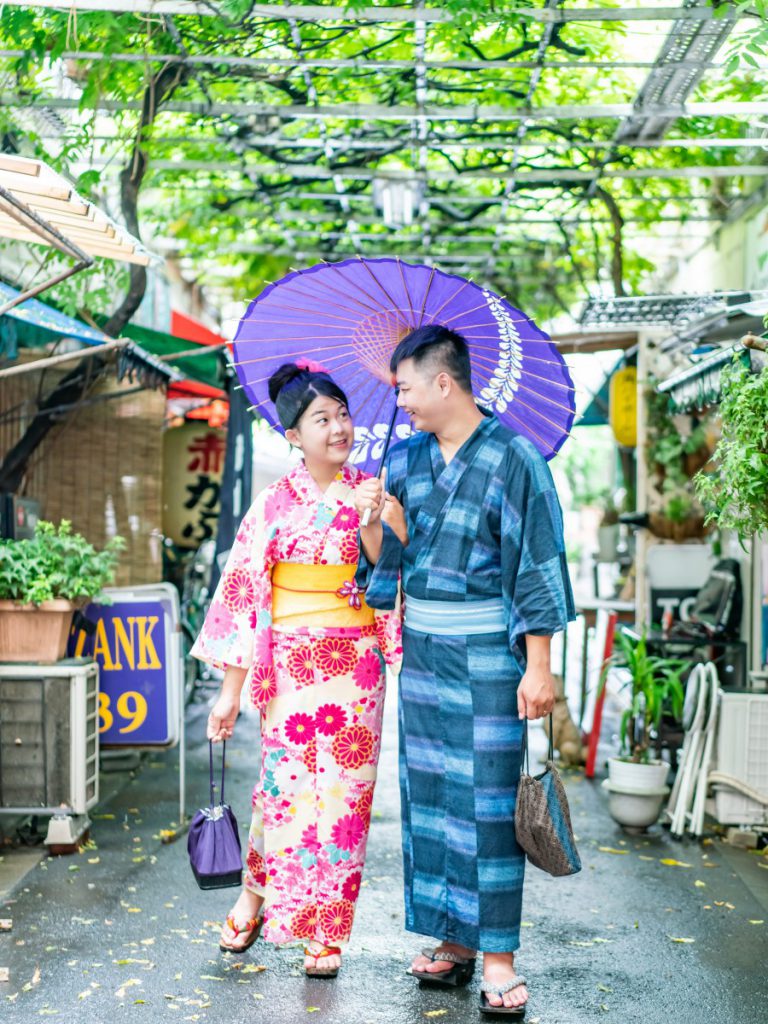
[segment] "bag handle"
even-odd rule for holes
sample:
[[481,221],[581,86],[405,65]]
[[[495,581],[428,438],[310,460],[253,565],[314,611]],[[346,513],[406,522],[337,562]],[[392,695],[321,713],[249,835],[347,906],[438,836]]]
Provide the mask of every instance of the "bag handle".
[[[215,807],[215,789],[213,765],[213,742],[209,739],[209,769],[210,791],[210,806]],[[220,794],[220,804],[224,805],[224,789],[225,767],[225,753],[226,741],[222,741],[222,768]]]
[[[530,775],[529,758],[528,729],[528,718],[524,718],[524,725],[522,741],[522,759],[524,766],[525,774]],[[553,722],[553,717],[551,711],[549,715],[548,752],[547,761],[554,761]]]

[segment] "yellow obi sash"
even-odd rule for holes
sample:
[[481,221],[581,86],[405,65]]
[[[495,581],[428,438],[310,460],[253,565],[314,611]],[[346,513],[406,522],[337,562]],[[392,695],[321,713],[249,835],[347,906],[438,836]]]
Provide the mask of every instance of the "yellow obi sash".
[[374,611],[366,604],[363,593],[354,586],[355,564],[343,565],[304,564],[279,562],[272,569],[272,617],[274,626],[295,627],[354,627],[374,624]]

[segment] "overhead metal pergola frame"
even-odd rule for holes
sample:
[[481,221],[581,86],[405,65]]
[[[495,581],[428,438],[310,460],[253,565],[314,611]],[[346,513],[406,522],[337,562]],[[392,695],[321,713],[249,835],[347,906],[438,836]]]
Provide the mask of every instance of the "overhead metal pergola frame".
[[[155,124],[155,141],[168,152],[153,159],[144,185],[172,195],[174,185],[225,196],[259,223],[228,247],[232,253],[265,252],[320,258],[381,252],[382,245],[404,247],[403,258],[473,266],[492,279],[496,266],[514,259],[518,244],[535,242],[531,230],[545,225],[544,242],[579,227],[617,224],[605,190],[621,188],[622,224],[642,223],[632,204],[656,204],[659,223],[685,222],[717,225],[749,204],[767,175],[768,99],[758,93],[747,99],[699,90],[709,73],[723,69],[723,47],[736,26],[752,16],[733,7],[717,18],[709,0],[684,0],[677,6],[566,7],[565,0],[542,0],[514,12],[532,31],[525,44],[501,60],[474,45],[455,55],[430,46],[431,33],[451,24],[452,12],[423,1],[410,5],[250,4],[248,25],[284,27],[258,51],[197,53],[185,45],[176,53],[151,52],[151,47],[108,54],[83,47],[84,31],[60,59],[90,66],[103,60],[152,68],[179,66],[207,76],[205,84],[164,102]],[[151,17],[178,35],[193,17],[220,20],[224,40],[230,15],[226,4],[210,0],[50,0],[35,6],[77,12],[102,11]],[[388,56],[386,34],[365,58],[334,56],[333,41],[308,47],[303,33],[319,26],[328,29],[353,26],[369,32],[406,31],[410,57]],[[12,118],[36,113],[51,123],[37,133],[59,138],[76,119],[80,96],[47,94],[34,99],[6,88],[0,102]],[[659,39],[656,55],[604,48],[598,54],[562,40],[560,32],[578,24],[602,24],[606,31],[650,32]],[[597,76],[602,70],[627,72],[625,97],[601,96],[599,81],[589,103],[555,100],[549,76],[582,72]],[[394,87],[388,102],[371,87],[368,102],[339,101],[327,93],[325,75],[340,71],[397,84],[407,80],[409,102]],[[96,165],[114,166],[119,137],[109,131],[109,116],[142,109],[142,100],[116,100],[103,95],[93,102],[99,114]],[[263,89],[235,100],[216,92],[216,76],[262,85],[278,73],[300,83],[305,102],[297,102],[284,92],[265,103]],[[384,222],[381,188],[410,189],[412,208],[401,222]],[[484,102],[483,87],[488,82],[508,88],[503,102]],[[644,193],[646,182],[670,181],[669,194]],[[0,51],[0,64],[25,52],[10,46]],[[461,244],[487,247],[484,253],[456,253]],[[688,155],[684,161],[665,162],[674,149]],[[199,148],[214,146],[217,157],[201,157]],[[29,5],[6,0],[7,7]],[[712,150],[723,156],[711,163]]]

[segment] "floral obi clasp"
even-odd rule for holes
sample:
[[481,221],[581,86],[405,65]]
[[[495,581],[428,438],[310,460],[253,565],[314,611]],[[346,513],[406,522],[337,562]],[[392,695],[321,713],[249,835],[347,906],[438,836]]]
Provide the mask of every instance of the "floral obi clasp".
[[362,596],[365,592],[365,588],[358,585],[353,578],[344,582],[342,586],[336,591],[336,595],[342,599],[346,598],[350,607],[360,611],[362,604]]

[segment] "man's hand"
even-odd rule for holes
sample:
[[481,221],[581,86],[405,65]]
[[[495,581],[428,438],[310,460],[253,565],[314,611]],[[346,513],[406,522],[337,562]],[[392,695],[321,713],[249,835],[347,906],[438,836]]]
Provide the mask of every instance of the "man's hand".
[[372,478],[364,481],[356,487],[354,494],[354,501],[355,507],[362,520],[365,511],[370,511],[369,524],[376,523],[381,517],[384,509],[386,493],[385,491],[386,469],[384,469],[381,478]]
[[543,718],[553,710],[555,703],[555,683],[551,671],[547,668],[541,668],[534,666],[529,666],[523,676],[518,688],[517,696],[519,717],[533,720]]
[[385,494],[385,500],[383,512],[381,514],[382,521],[388,525],[396,535],[405,548],[409,542],[409,537],[404,508],[394,496],[389,494]]

